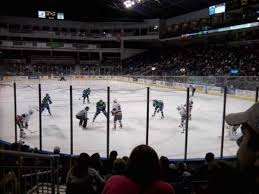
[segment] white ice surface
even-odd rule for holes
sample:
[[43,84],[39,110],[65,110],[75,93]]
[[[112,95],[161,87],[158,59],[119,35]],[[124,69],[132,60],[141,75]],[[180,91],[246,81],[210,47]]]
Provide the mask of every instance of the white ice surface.
[[[91,154],[97,152],[106,157],[106,149],[107,138],[106,119],[101,113],[93,124],[92,120],[95,111],[95,104],[100,98],[107,102],[107,86],[111,87],[111,101],[116,98],[121,105],[123,113],[123,129],[112,130],[113,124],[113,118],[111,115],[110,129],[110,150],[117,150],[120,156],[129,155],[131,150],[138,144],[145,144],[146,140],[146,85],[114,81],[98,80],[81,81],[77,80],[62,82],[51,80],[41,80],[42,98],[48,92],[53,102],[50,106],[52,114],[50,117],[46,109],[42,115],[42,142],[44,150],[52,150],[57,145],[61,147],[61,151],[65,153],[70,153],[70,110],[69,89],[70,83],[73,87],[73,124],[74,154],[85,152]],[[179,127],[180,117],[176,109],[177,105],[184,104],[186,100],[186,92],[160,88],[151,86],[150,95],[149,145],[155,148],[159,155],[164,155],[170,158],[184,158],[184,141],[185,135]],[[193,98],[194,104],[192,114],[192,119],[189,123],[188,150],[188,158],[204,157],[207,152],[214,152],[216,156],[220,155],[223,102],[223,97],[205,94],[197,93]],[[10,142],[14,142],[14,103],[12,81],[8,82],[0,82],[0,139]],[[30,80],[26,81],[16,81],[17,87],[17,113],[20,114],[28,111],[29,107],[38,106],[38,88],[39,80]],[[91,87],[89,119],[87,131],[78,126],[78,121],[75,117],[76,113],[86,106],[79,99],[83,89]],[[35,111],[29,123],[29,129],[35,133],[26,132],[27,137],[24,141],[32,147],[39,147],[39,113]],[[226,110],[227,113],[237,112],[246,110],[253,102],[238,99],[228,98]],[[164,101],[164,112],[165,118],[161,120],[159,114],[154,117],[150,117],[153,113],[152,99],[160,99]],[[225,137],[224,146],[224,156],[235,155],[237,150],[236,143]]]

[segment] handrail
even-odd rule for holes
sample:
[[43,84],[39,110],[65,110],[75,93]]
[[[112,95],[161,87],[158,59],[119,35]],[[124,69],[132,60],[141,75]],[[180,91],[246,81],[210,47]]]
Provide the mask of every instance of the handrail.
[[44,154],[39,154],[31,153],[23,152],[13,151],[0,149],[0,154],[7,154],[21,156],[25,157],[38,158],[43,158],[50,159],[59,158],[59,155],[55,154],[46,155]]
[[48,171],[40,171],[40,172],[25,174],[21,176],[23,177],[30,177],[31,176],[40,175],[52,173],[52,171],[50,170],[46,170]]

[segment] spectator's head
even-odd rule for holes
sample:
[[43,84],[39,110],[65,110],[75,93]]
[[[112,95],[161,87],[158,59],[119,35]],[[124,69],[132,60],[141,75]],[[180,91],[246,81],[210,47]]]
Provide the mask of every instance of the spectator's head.
[[180,164],[179,162],[177,168],[178,172],[180,172],[181,173],[187,170],[187,167],[185,163],[184,162],[180,162]]
[[245,172],[249,172],[253,171],[254,167],[258,165],[259,166],[258,154],[259,152],[259,103],[256,103],[244,112],[237,113],[233,113],[226,116],[226,120],[227,124],[232,125],[240,125],[241,123],[241,130],[243,135],[237,140],[237,144],[239,145],[238,156],[240,163],[241,170]]
[[154,149],[149,146],[145,145],[140,145],[136,147],[135,147],[131,153],[126,167],[126,176],[130,178],[134,182],[143,186],[145,186],[156,180],[160,179],[160,168],[158,156]]
[[128,156],[123,156],[122,158],[127,164],[129,157]]
[[60,147],[59,146],[55,146],[53,152],[55,154],[60,154]]
[[169,165],[170,163],[168,158],[164,156],[161,156],[160,159],[160,165],[162,169],[169,169]]
[[116,150],[115,152],[114,150],[110,152],[110,157],[109,158],[113,160],[115,160],[116,159],[118,154]]
[[214,154],[210,152],[208,153],[206,153],[205,160],[207,163],[208,163],[214,160]]
[[112,174],[115,175],[121,175],[125,173],[126,162],[122,159],[118,158],[114,161],[113,165]]
[[170,169],[173,170],[177,170],[177,168],[175,164],[174,163],[170,163],[169,166]]
[[90,159],[90,163],[91,167],[92,167],[96,170],[100,170],[99,169],[101,165],[101,162],[99,153],[93,153],[95,154],[91,155]]
[[79,156],[79,157],[76,162],[76,164],[74,170],[74,175],[79,178],[81,178],[87,175],[88,175],[88,171],[89,159],[90,159],[89,155],[85,153],[81,153]]

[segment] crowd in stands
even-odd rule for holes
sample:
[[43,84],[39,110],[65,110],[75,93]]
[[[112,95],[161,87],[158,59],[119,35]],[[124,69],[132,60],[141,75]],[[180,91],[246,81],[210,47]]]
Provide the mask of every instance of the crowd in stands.
[[118,66],[118,62],[109,63],[109,66],[99,65],[76,65],[52,64],[41,64],[35,65],[21,64],[11,64],[2,72],[6,75],[69,75],[73,74],[92,75],[133,75],[156,76],[259,76],[259,61],[258,63],[259,52],[254,48],[242,47],[234,47],[210,46],[208,47],[191,47],[175,49],[177,48],[166,48],[158,50],[151,50],[128,59],[123,62],[122,69]]
[[20,63],[14,63],[9,65],[4,73],[6,75],[15,75],[19,76],[32,75],[67,75],[74,74],[75,72],[75,65],[53,64],[42,64],[32,65]]
[[[177,49],[170,49],[159,51],[150,51],[146,53],[133,57],[129,59],[125,62],[128,70],[127,74],[144,75],[151,76],[149,75],[157,76],[155,75],[161,76],[165,75],[170,76],[181,76],[185,75],[192,76],[224,76],[228,75],[249,76],[258,76],[259,74],[258,56],[259,54],[255,49],[235,48],[231,48],[219,47],[215,47],[201,48],[196,47],[176,50]],[[152,67],[156,69],[152,71]]]

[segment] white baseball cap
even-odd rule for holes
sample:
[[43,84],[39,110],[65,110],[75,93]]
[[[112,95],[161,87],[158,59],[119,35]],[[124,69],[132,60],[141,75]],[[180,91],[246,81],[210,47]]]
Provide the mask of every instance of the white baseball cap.
[[226,118],[226,123],[232,126],[237,125],[241,125],[239,124],[247,123],[258,135],[259,133],[259,102],[253,105],[247,110],[245,112],[233,113],[227,115]]

